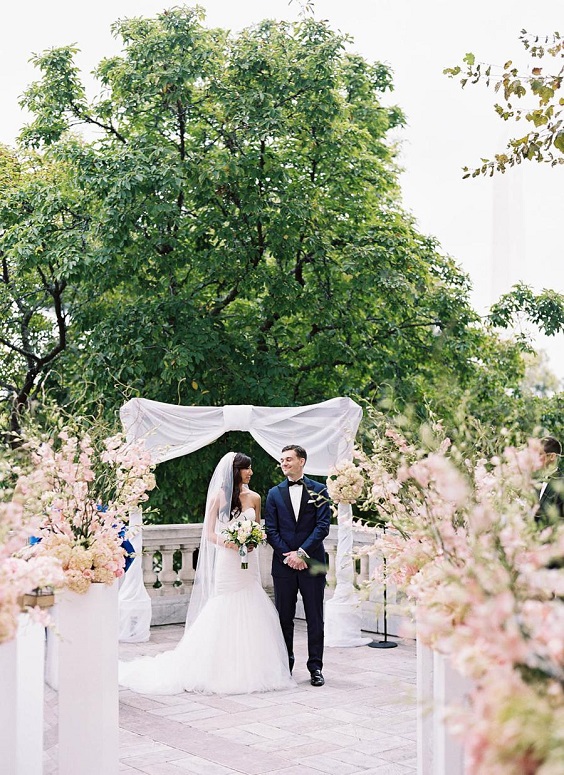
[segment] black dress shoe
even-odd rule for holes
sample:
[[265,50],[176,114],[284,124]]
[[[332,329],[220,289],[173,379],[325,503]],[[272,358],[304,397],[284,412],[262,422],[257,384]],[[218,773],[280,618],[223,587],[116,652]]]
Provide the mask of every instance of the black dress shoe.
[[318,669],[311,672],[311,676],[310,681],[312,686],[323,686],[325,682],[322,672]]

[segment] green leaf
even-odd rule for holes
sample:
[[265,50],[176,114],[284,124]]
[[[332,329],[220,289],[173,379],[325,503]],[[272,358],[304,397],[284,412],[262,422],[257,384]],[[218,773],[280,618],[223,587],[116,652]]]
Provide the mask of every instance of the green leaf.
[[562,132],[557,133],[554,139],[553,144],[555,148],[559,151],[564,154],[564,132],[560,131]]

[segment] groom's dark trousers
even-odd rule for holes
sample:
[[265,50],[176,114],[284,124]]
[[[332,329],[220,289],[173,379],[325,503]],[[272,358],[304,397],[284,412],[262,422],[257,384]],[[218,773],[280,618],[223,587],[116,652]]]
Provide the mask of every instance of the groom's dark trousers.
[[[265,525],[268,541],[273,550],[272,573],[276,607],[279,615],[281,627],[288,651],[290,667],[294,664],[293,644],[294,624],[298,589],[302,597],[306,619],[308,639],[308,656],[307,667],[310,672],[322,669],[324,638],[323,604],[325,584],[325,551],[322,540],[328,535],[330,524],[330,509],[326,487],[320,483],[305,477],[299,512],[296,520],[290,497],[287,479],[269,491],[265,507]],[[309,557],[307,570],[296,571],[284,563],[284,553],[303,549]]]

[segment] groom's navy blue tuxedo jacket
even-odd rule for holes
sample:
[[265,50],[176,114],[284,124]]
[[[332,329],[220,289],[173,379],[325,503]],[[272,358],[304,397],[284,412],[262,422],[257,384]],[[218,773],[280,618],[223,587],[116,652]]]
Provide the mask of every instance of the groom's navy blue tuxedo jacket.
[[556,471],[548,480],[547,485],[540,500],[539,508],[535,516],[535,521],[543,527],[557,523],[559,519],[564,519],[564,473],[561,471]]
[[322,540],[329,534],[330,520],[330,510],[326,486],[318,482],[303,476],[304,484],[298,518],[295,518],[290,497],[287,479],[268,492],[265,507],[265,527],[269,544],[273,547],[272,575],[277,577],[291,575],[297,572],[284,564],[284,553],[297,550],[301,547],[315,563],[325,563],[325,552]]

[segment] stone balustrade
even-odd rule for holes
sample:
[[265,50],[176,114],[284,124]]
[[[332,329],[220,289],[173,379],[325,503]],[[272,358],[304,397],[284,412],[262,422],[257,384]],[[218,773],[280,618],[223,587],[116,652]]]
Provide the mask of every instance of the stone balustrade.
[[[197,524],[147,525],[143,527],[143,573],[144,583],[152,601],[152,625],[179,623],[184,621],[194,577],[202,525]],[[383,588],[372,587],[369,596],[362,592],[362,628],[370,632],[383,632]],[[377,555],[369,555],[356,558],[351,557],[355,573],[355,583],[360,587],[372,577],[377,566],[383,559]],[[333,525],[324,543],[328,559],[328,567],[326,600],[332,596],[335,584],[335,565],[337,545],[337,526]],[[269,545],[259,548],[259,560],[262,583],[267,592],[272,595],[272,579],[270,572],[272,551]],[[387,593],[388,613],[388,634],[400,634],[403,618],[394,612],[397,606],[395,589],[388,587]],[[372,537],[360,530],[355,530],[353,552],[372,542]],[[298,604],[298,618],[303,614]]]

